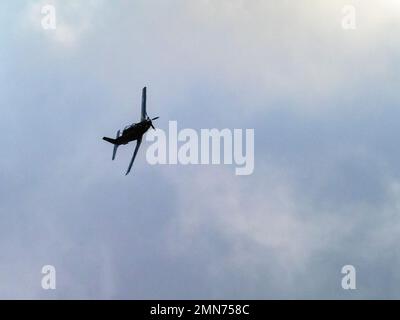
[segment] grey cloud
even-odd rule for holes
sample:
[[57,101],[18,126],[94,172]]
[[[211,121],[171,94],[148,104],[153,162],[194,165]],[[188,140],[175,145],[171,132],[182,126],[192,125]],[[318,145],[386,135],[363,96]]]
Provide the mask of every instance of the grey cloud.
[[[0,64],[2,146],[0,196],[1,240],[0,296],[6,298],[333,298],[398,297],[397,251],[399,194],[397,106],[399,99],[395,85],[398,70],[396,33],[390,32],[397,24],[387,1],[358,3],[360,28],[351,35],[340,29],[341,0],[319,5],[314,2],[272,1],[142,1],[113,3],[97,2],[68,4],[55,1],[61,22],[79,34],[73,46],[67,46],[32,25],[32,2],[27,6],[3,3],[1,35],[0,58],[7,63]],[[122,148],[115,163],[110,161],[111,151],[100,139],[138,118],[140,87],[146,83],[149,87],[149,113],[162,116],[157,125],[165,130],[169,120],[178,120],[178,128],[255,128],[256,146],[255,174],[249,177],[235,177],[233,167],[196,166],[192,167],[150,166],[145,162],[145,148],[141,149],[131,177],[123,177],[133,146]],[[358,271],[358,291],[345,293],[340,287],[340,269],[345,264],[354,264]],[[40,288],[41,266],[53,263],[57,268],[58,290],[48,293]]]

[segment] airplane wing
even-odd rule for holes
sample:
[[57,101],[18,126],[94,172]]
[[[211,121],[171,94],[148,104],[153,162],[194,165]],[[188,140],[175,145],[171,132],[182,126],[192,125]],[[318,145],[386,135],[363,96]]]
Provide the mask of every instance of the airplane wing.
[[140,146],[142,141],[142,137],[140,137],[137,141],[137,142],[134,152],[133,156],[129,165],[128,169],[126,173],[127,176],[131,170],[133,163],[135,159]]
[[147,120],[146,119],[147,115],[146,110],[146,87],[144,87],[142,91],[142,96],[141,113],[141,121]]

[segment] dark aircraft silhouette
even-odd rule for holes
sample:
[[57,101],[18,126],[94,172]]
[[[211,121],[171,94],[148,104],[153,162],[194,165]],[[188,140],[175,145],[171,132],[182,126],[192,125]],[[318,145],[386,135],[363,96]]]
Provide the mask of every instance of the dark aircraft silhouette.
[[146,87],[144,87],[142,91],[141,117],[141,121],[125,127],[121,135],[119,129],[117,132],[116,138],[114,139],[106,137],[102,139],[114,145],[112,160],[114,161],[117,150],[120,145],[125,145],[132,141],[137,140],[137,143],[135,148],[134,153],[128,168],[126,175],[128,175],[131,169],[136,156],[142,141],[143,135],[148,131],[151,126],[155,131],[152,121],[157,119],[160,117],[157,117],[150,119],[146,111]]

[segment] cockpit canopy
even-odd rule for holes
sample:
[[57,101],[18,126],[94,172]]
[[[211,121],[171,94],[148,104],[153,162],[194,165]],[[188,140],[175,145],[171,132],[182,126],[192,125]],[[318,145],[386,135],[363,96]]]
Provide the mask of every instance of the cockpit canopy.
[[135,122],[134,124],[128,125],[124,127],[124,131],[129,129],[137,125]]
[[124,131],[126,131],[132,128],[139,126],[141,123],[133,123],[133,124],[125,126],[123,130]]
[[124,127],[123,132],[125,132],[134,126],[134,124],[130,125],[128,125]]

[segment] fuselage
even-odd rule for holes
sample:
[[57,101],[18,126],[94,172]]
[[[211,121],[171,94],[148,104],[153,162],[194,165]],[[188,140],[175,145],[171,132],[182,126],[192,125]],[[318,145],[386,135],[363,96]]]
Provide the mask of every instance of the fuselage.
[[124,128],[121,136],[116,139],[116,144],[121,145],[123,145],[127,144],[132,141],[137,140],[141,137],[142,137],[145,132],[147,132],[150,127],[151,126],[150,121],[146,120],[139,123],[133,124]]

